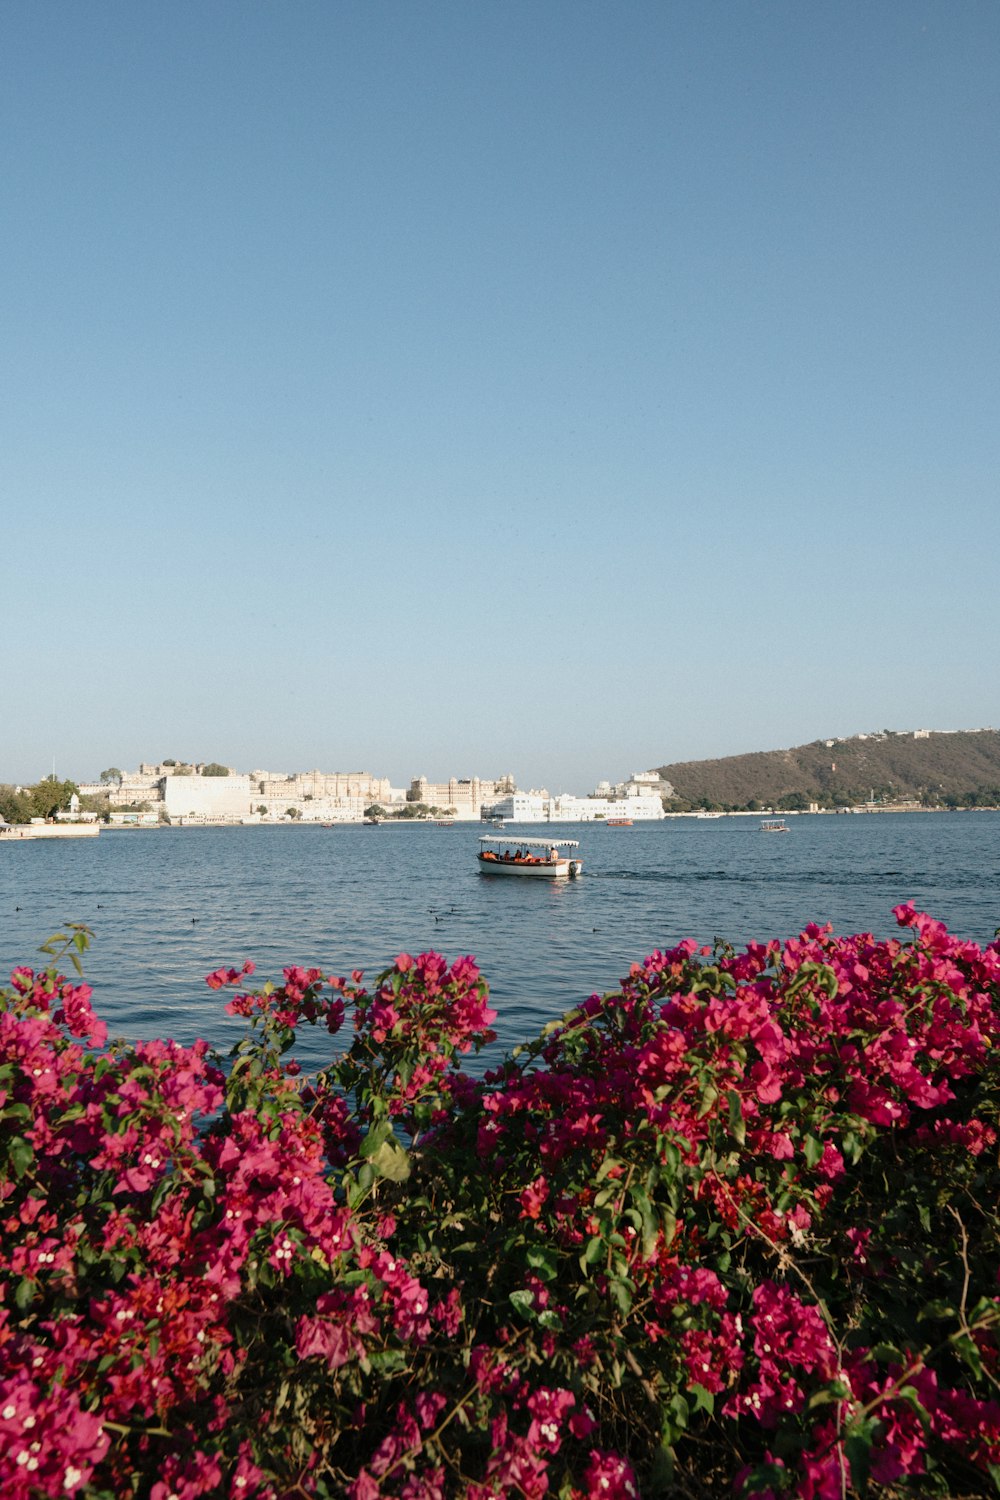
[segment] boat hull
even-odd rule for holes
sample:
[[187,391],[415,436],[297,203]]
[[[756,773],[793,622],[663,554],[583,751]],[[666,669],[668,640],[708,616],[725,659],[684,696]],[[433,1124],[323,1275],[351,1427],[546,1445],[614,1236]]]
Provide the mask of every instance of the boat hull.
[[579,874],[582,867],[580,861],[565,859],[537,864],[527,864],[519,862],[498,860],[485,860],[477,855],[477,859],[481,872],[488,874],[543,878],[569,878]]

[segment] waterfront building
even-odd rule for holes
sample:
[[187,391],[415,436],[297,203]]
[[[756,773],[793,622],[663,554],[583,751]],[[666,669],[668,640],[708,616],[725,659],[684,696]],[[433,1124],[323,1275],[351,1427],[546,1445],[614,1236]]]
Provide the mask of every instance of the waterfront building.
[[591,822],[614,818],[626,818],[633,821],[661,820],[664,816],[663,797],[672,795],[674,789],[654,772],[636,772],[627,781],[614,784],[602,781],[590,796],[582,797],[564,793],[552,796],[546,791],[512,792],[492,800],[483,810],[483,817],[496,817],[515,822]]
[[286,775],[262,772],[250,772],[250,780],[255,794],[265,801],[272,799],[291,801],[331,801],[335,803],[361,801],[365,806],[375,803],[384,805],[390,800],[391,790],[388,778],[375,776],[367,772],[340,772],[326,773],[314,770]]
[[599,782],[596,789],[591,795],[596,798],[617,799],[638,796],[654,796],[660,799],[674,797],[674,786],[669,782],[661,779],[657,772],[633,772],[631,776],[625,781],[614,784],[604,781]]
[[108,793],[110,808],[122,808],[145,802],[162,805],[164,778],[147,771],[125,772],[119,784],[110,783],[100,789]]
[[528,822],[538,822],[547,821],[547,810],[550,800],[547,793],[543,794],[536,792],[512,792],[483,806],[482,817],[500,818],[505,821]]
[[407,797],[408,801],[452,812],[457,819],[475,820],[481,817],[484,804],[498,797],[514,794],[516,785],[513,775],[507,774],[496,780],[486,780],[476,777],[466,779],[452,778],[445,782],[430,783],[424,775],[412,779]]
[[238,822],[249,816],[251,809],[251,788],[249,775],[205,776],[192,774],[185,776],[167,776],[162,782],[165,811],[172,822],[196,821],[201,822]]

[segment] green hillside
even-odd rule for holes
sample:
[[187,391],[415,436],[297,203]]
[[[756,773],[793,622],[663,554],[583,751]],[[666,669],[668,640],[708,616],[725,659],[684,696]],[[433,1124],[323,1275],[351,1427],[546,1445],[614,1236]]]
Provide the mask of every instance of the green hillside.
[[918,803],[927,806],[1000,806],[1000,731],[985,729],[973,731],[919,733],[890,731],[844,739],[816,741],[800,747],[660,766],[656,770],[673,785],[675,795],[667,810],[701,807],[735,810],[763,806],[793,810],[815,803],[822,807],[853,806],[873,800],[883,804]]

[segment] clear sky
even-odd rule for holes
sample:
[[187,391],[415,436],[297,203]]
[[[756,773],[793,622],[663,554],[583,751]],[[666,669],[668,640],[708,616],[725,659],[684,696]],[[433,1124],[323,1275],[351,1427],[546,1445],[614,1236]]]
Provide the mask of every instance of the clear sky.
[[1000,338],[1000,7],[991,0],[731,0],[331,0],[7,1],[0,14],[0,134],[3,174],[0,448],[0,780],[76,777],[169,756],[280,770],[365,769],[394,779],[515,772],[520,783],[580,792],[636,769],[883,728],[1000,726]]

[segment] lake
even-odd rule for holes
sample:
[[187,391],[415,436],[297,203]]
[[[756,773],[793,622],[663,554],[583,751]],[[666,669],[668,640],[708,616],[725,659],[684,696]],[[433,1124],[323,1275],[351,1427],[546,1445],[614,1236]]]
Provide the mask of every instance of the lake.
[[[391,964],[398,951],[475,955],[490,984],[500,1038],[490,1061],[590,993],[612,988],[632,962],[688,936],[709,944],[718,935],[736,944],[796,934],[808,921],[832,922],[837,932],[897,933],[890,908],[910,899],[964,937],[988,943],[1000,923],[1000,812],[790,816],[785,835],[764,834],[758,818],[676,819],[624,828],[559,825],[556,834],[579,839],[584,872],[580,880],[552,882],[483,876],[475,864],[479,825],[321,826],[103,831],[97,840],[0,843],[0,973],[19,963],[41,963],[37,945],[67,922],[85,922],[96,935],[84,969],[112,1035],[196,1037],[228,1047],[238,1027],[221,1013],[225,998],[203,985],[206,972],[253,958],[260,983],[294,962],[341,974],[361,967],[369,977]],[[322,1037],[307,1028],[300,1054],[310,1068],[323,1062]]]

